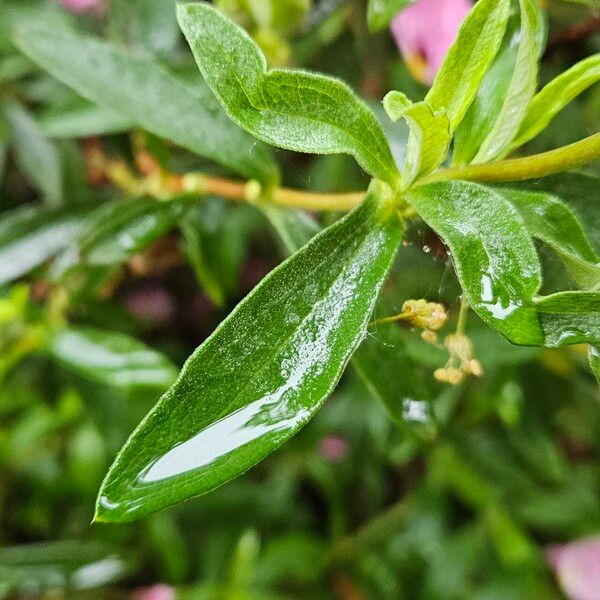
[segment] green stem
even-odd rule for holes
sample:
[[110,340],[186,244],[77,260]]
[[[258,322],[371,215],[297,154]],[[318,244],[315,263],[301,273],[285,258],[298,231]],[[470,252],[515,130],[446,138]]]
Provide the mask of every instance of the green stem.
[[350,561],[358,557],[373,544],[387,540],[392,533],[402,527],[407,521],[413,510],[414,504],[410,496],[394,504],[385,511],[377,515],[354,533],[339,540],[331,550],[327,561],[331,564]]
[[506,160],[500,162],[477,165],[470,165],[442,170],[425,177],[419,181],[420,185],[442,180],[463,180],[481,182],[508,182],[538,178],[562,172],[574,168],[580,167],[600,158],[600,132],[575,143],[547,152],[526,157]]

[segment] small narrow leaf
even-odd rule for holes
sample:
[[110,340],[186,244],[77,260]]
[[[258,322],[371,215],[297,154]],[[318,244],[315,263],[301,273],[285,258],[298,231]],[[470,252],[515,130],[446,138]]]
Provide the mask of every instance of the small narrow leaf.
[[595,346],[591,346],[588,355],[590,367],[598,383],[600,384],[600,349]]
[[371,31],[379,31],[386,28],[396,14],[414,2],[416,0],[369,0],[367,10],[367,21]]
[[476,184],[459,181],[434,183],[411,190],[408,197],[411,203],[430,227],[437,231],[449,247],[458,277],[472,307],[482,319],[517,344],[543,344],[543,336],[535,310],[530,304],[541,285],[541,268],[533,242],[520,215],[507,199],[492,190]]
[[483,142],[472,163],[485,163],[503,155],[516,135],[527,111],[529,104],[535,93],[537,85],[538,61],[538,48],[539,30],[543,28],[543,18],[538,0],[519,0],[521,19],[520,38],[512,77],[499,113],[491,130]]
[[208,90],[199,81],[193,85],[180,79],[152,60],[135,56],[119,46],[77,33],[67,27],[53,27],[36,21],[34,25],[21,29],[15,37],[16,44],[26,55],[61,81],[89,100],[114,111],[131,120],[147,130],[234,170],[247,177],[270,181],[277,177],[277,167],[268,149],[251,138],[228,119]]
[[258,205],[279,236],[283,245],[286,254],[292,254],[308,243],[320,230],[320,226],[314,218],[304,211],[280,207],[267,202]]
[[510,149],[515,149],[533,138],[544,129],[545,129],[557,114],[578,95],[600,80],[600,52],[583,60],[566,71],[545,86],[533,99],[530,104],[517,136]]
[[91,215],[87,226],[77,241],[78,253],[81,261],[89,265],[106,265],[119,264],[131,256],[143,250],[172,229],[183,210],[183,206],[177,202],[163,202],[145,199],[135,199],[125,201],[119,200],[106,203],[100,207]]
[[217,306],[223,306],[226,300],[238,291],[239,276],[251,234],[256,231],[257,224],[262,222],[257,212],[250,206],[231,206],[219,198],[205,198],[200,205],[188,208],[178,221],[183,237],[183,247],[202,289]]
[[521,214],[531,235],[549,245],[561,258],[573,276],[578,285],[587,289],[592,289],[600,286],[600,259],[588,240],[581,224],[569,206],[558,198],[550,194],[508,189],[500,189],[500,193],[509,199]]
[[123,521],[132,520],[193,496],[207,492],[242,473],[261,460],[289,438],[313,416],[336,385],[350,356],[362,338],[379,291],[401,240],[402,228],[392,208],[381,202],[374,189],[361,206],[320,234],[266,277],[187,361],[176,383],[163,397],[130,438],[110,470],[99,494],[96,519],[104,521]]
[[341,81],[321,75],[295,70],[267,69],[265,57],[257,45],[246,32],[211,5],[203,2],[178,5],[179,24],[191,48],[202,75],[231,118],[246,130],[263,141],[286,149],[309,153],[330,154],[344,153],[352,155],[368,173],[395,186],[398,174],[390,149],[378,121],[368,107]]
[[38,118],[38,124],[43,135],[52,138],[75,138],[120,133],[130,130],[136,126],[137,122],[113,110],[88,102],[81,102],[75,106],[44,113]]
[[81,229],[84,218],[83,211],[51,210],[38,205],[31,205],[3,213],[3,219],[0,225],[0,285],[18,278],[52,258],[68,245]]
[[405,163],[402,173],[402,187],[406,189],[416,179],[431,172],[441,164],[446,157],[451,139],[450,124],[444,110],[434,114],[430,106],[424,102],[413,104],[401,92],[391,91],[384,99],[384,106],[391,119],[395,121],[401,118],[405,119],[410,129]]
[[11,136],[17,162],[23,173],[32,184],[44,194],[49,204],[53,206],[58,205],[62,197],[62,172],[59,152],[52,142],[46,139],[32,116],[22,107],[15,102],[5,103],[3,107],[12,135]]
[[434,113],[445,110],[450,122],[450,128],[453,133],[460,123],[474,98],[480,83],[492,62],[502,42],[509,14],[509,0],[479,0],[464,21],[455,42],[448,52],[445,61],[437,75],[425,101],[431,106]]
[[166,357],[135,339],[121,333],[87,327],[57,329],[50,337],[47,349],[48,353],[63,366],[85,378],[104,384],[126,389],[145,388],[166,388],[173,383],[177,375],[177,369]]

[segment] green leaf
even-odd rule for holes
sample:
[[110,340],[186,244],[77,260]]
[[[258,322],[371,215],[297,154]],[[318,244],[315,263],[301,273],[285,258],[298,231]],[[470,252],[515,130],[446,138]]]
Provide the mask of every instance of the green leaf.
[[589,351],[589,355],[588,355],[590,367],[598,383],[600,384],[600,352],[599,347],[591,346]]
[[500,189],[501,193],[508,198],[521,214],[531,235],[549,245],[561,258],[572,274],[577,284],[583,288],[592,289],[600,286],[600,259],[588,240],[581,224],[568,205],[550,194],[508,189]]
[[395,326],[386,325],[376,329],[372,329],[353,356],[351,363],[371,394],[384,405],[393,421],[406,432],[410,431],[420,437],[429,437],[434,433],[436,428],[431,409],[431,394],[425,385],[418,368],[407,349],[401,330]]
[[458,277],[471,306],[483,320],[516,344],[540,344],[544,341],[535,310],[531,305],[531,300],[541,286],[541,268],[532,239],[520,215],[508,200],[496,192],[476,184],[459,181],[435,183],[412,189],[408,196],[409,200],[428,225],[438,233],[449,247]]
[[26,55],[61,81],[92,102],[118,113],[158,136],[172,141],[200,155],[213,160],[247,177],[270,181],[277,178],[277,166],[268,150],[234,125],[222,111],[208,89],[199,82],[193,84],[183,81],[152,60],[136,56],[117,46],[73,31],[68,28],[51,27],[40,23],[20,30],[15,37],[16,44]]
[[231,207],[223,200],[216,198],[205,198],[200,205],[189,208],[178,221],[183,236],[184,250],[203,290],[217,306],[222,307],[226,299],[238,291],[239,275],[242,263],[245,257],[250,235],[256,230],[257,221],[261,221],[260,217],[253,208],[246,206]]
[[178,19],[203,76],[231,118],[242,127],[263,141],[286,149],[309,153],[330,154],[346,153],[352,155],[368,173],[395,186],[398,176],[397,170],[386,139],[374,115],[346,84],[333,78],[307,72],[276,69],[267,70],[265,57],[247,33],[212,6],[204,2],[178,5]]
[[541,192],[546,192],[560,198],[564,202],[570,206],[577,216],[596,252],[600,255],[600,211],[596,210],[600,203],[600,178],[594,174],[572,171],[524,182],[511,182],[508,187]]
[[424,100],[431,106],[434,113],[445,110],[450,122],[451,133],[455,131],[472,102],[481,82],[501,44],[509,15],[509,0],[479,0],[463,22],[456,41],[447,53],[444,63],[436,76],[432,87]]
[[156,240],[162,237],[174,227],[183,210],[183,205],[176,201],[164,202],[146,199],[132,199],[107,202],[90,214],[81,233],[66,253],[74,257],[75,262],[97,266],[104,266],[120,264],[130,257],[142,251]]
[[163,54],[171,52],[176,46],[180,35],[175,16],[175,0],[111,0],[110,5],[109,33],[111,37],[117,39],[125,45],[150,54]]
[[429,105],[424,102],[413,104],[401,92],[393,91],[387,94],[384,99],[384,108],[392,120],[396,121],[402,118],[406,120],[410,130],[408,141],[406,158],[402,174],[402,188],[408,188],[413,181],[419,177],[428,174],[440,165],[446,157],[451,139],[450,123],[444,110],[434,113]]
[[378,31],[387,27],[396,14],[414,2],[416,0],[369,0],[367,11],[367,21],[371,31]]
[[292,254],[308,243],[320,230],[319,224],[306,212],[299,210],[280,207],[267,202],[257,205],[271,224],[279,236],[287,254]]
[[15,102],[7,102],[2,107],[12,133],[11,137],[17,163],[30,182],[44,194],[50,205],[56,206],[62,198],[62,181],[60,155],[57,149],[50,141],[46,139],[33,118],[25,109]]
[[472,162],[476,163],[485,163],[505,154],[511,142],[515,137],[524,118],[529,104],[535,93],[537,85],[538,63],[538,48],[539,30],[543,28],[543,18],[538,0],[519,0],[521,20],[519,44],[512,76],[502,105],[493,126],[478,151]]
[[48,341],[47,352],[65,368],[85,378],[107,385],[130,390],[138,388],[166,388],[173,383],[177,375],[177,369],[169,359],[130,336],[117,332],[87,327],[70,327],[53,331]]
[[84,215],[82,211],[51,210],[39,205],[30,205],[4,213],[0,227],[0,284],[14,280],[24,275],[53,257],[66,247],[81,229]]
[[577,96],[594,84],[600,81],[600,52],[579,62],[546,85],[533,99],[529,105],[527,111],[516,138],[510,148],[515,149],[530,140],[547,127],[556,115]]
[[545,335],[545,346],[558,347],[571,344],[600,344],[600,293],[583,291],[566,291],[535,299],[535,305],[538,312],[540,323]]
[[89,102],[85,101],[76,105],[43,113],[38,119],[39,128],[43,135],[52,138],[76,138],[119,133],[130,130],[138,124],[130,118],[112,110]]
[[361,206],[320,234],[266,277],[187,361],[176,383],[163,397],[130,438],[110,470],[99,494],[96,519],[103,521],[128,521],[210,490],[243,473],[286,441],[315,414],[337,383],[350,356],[363,337],[378,294],[400,242],[403,229],[387,203],[382,202],[375,188]]

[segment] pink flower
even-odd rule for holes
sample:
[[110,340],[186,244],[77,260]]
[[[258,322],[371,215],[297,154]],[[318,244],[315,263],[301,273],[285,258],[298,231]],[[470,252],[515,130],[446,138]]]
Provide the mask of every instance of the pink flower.
[[348,444],[344,438],[336,436],[327,436],[321,440],[319,451],[322,457],[330,461],[338,461],[343,459],[348,454]]
[[153,586],[145,588],[141,588],[133,592],[133,600],[175,600],[175,590],[169,586],[162,584],[158,584]]
[[99,9],[103,8],[104,4],[104,0],[57,0],[57,2],[61,4],[66,8],[71,11],[77,13],[81,13],[86,12],[93,9]]
[[163,326],[169,323],[174,318],[175,312],[175,304],[173,298],[162,286],[156,285],[148,285],[137,290],[128,296],[125,301],[126,308],[143,321],[151,325],[159,326]]
[[441,66],[448,50],[455,40],[461,24],[473,4],[468,0],[418,0],[414,4],[403,10],[395,16],[391,24],[391,29],[400,50],[409,69],[415,78],[426,84],[431,84],[437,72]]
[[547,550],[548,562],[555,571],[559,582],[566,596],[571,600],[600,600],[600,536],[584,538],[568,544],[551,546]]

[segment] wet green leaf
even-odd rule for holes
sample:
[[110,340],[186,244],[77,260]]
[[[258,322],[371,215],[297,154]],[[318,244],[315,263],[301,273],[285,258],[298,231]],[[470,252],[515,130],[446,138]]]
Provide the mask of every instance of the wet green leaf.
[[268,150],[234,125],[222,111],[208,89],[199,82],[193,84],[183,81],[149,58],[138,57],[118,46],[67,29],[37,24],[19,31],[14,40],[24,53],[62,82],[71,87],[85,98],[130,119],[147,130],[234,170],[245,176],[269,181],[276,177],[277,168]]
[[372,31],[378,31],[387,27],[396,14],[414,2],[414,0],[369,0],[367,11],[367,19],[369,27]]
[[433,85],[425,99],[435,113],[441,110],[445,110],[450,122],[451,133],[455,131],[475,97],[479,86],[500,47],[506,27],[509,11],[509,0],[480,0],[469,13],[462,25],[456,41],[447,53],[445,61],[435,78]]
[[275,69],[267,70],[266,60],[260,49],[246,32],[212,6],[204,2],[178,5],[179,21],[203,76],[231,118],[242,127],[263,141],[286,149],[309,153],[330,154],[346,153],[354,156],[361,166],[374,177],[395,185],[398,173],[386,139],[374,115],[346,84],[333,78],[307,72]]
[[547,127],[556,115],[577,96],[594,84],[600,81],[600,53],[591,56],[581,61],[557,77],[549,83],[534,97],[529,106],[516,138],[510,148],[515,149],[530,140]]
[[53,257],[68,245],[81,229],[84,215],[82,210],[51,210],[38,205],[28,205],[3,214],[3,218],[0,224],[0,284],[14,280],[24,275]]
[[539,50],[537,41],[540,37],[539,30],[543,28],[543,18],[538,0],[519,0],[521,20],[518,48],[513,71],[502,105],[493,125],[472,162],[477,163],[485,163],[505,154],[511,142],[516,135],[527,111],[528,106],[536,91],[537,83]]
[[543,338],[534,308],[530,305],[531,299],[539,290],[541,283],[541,268],[532,239],[520,215],[507,199],[494,191],[476,184],[457,181],[436,183],[415,188],[409,192],[409,200],[423,218],[444,240],[450,249],[458,277],[472,307],[481,318],[515,343],[530,344],[542,344]]
[[177,375],[177,369],[169,359],[130,336],[117,332],[87,327],[70,327],[54,331],[49,338],[47,350],[50,355],[67,369],[85,378],[108,385],[131,390],[137,388],[153,388],[164,389],[173,383]]
[[[458,164],[467,164],[471,162],[490,133],[496,122],[505,104],[509,88],[512,84],[515,90],[519,82],[514,82],[514,74],[519,52],[523,53],[521,41],[530,43],[529,35],[522,39],[521,26],[530,24],[530,19],[521,18],[518,0],[513,0],[511,4],[512,10],[501,47],[492,64],[482,81],[475,98],[457,132],[454,140],[453,163]],[[538,21],[537,32],[538,37],[536,46],[540,55],[545,45],[545,24],[543,19]],[[523,58],[522,69],[527,65]]]
[[7,102],[2,107],[11,131],[11,138],[17,163],[30,182],[43,193],[49,204],[55,206],[62,200],[62,180],[60,154],[52,142],[46,139],[31,114],[17,103]]
[[130,438],[109,472],[99,495],[96,518],[105,521],[128,521],[205,492],[239,475],[261,460],[289,438],[311,418],[334,388],[350,356],[362,338],[377,296],[400,242],[402,228],[388,206],[381,203],[377,193],[372,192],[361,206],[320,234],[263,280],[188,360],[175,384],[163,397]]
[[508,198],[521,214],[531,235],[549,245],[561,258],[580,287],[589,289],[596,288],[600,283],[600,259],[588,240],[581,224],[569,206],[558,198],[549,194],[507,189],[502,189],[501,193]]

